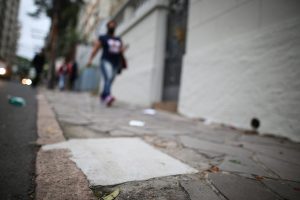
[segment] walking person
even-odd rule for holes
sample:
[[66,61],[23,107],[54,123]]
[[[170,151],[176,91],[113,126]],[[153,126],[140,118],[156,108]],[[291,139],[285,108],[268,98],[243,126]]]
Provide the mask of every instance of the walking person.
[[69,89],[73,91],[74,89],[75,91],[75,82],[78,76],[78,66],[76,61],[74,60],[70,62],[71,70],[70,68],[69,83]]
[[41,75],[43,71],[43,69],[45,62],[46,58],[45,60],[45,50],[43,49],[42,48],[41,52],[35,55],[32,61],[32,66],[34,67],[36,74],[33,80],[32,87],[36,87],[39,83],[41,78]]
[[118,72],[121,66],[122,52],[124,51],[122,41],[120,37],[115,36],[115,30],[117,25],[115,21],[112,20],[107,23],[107,34],[100,36],[94,45],[93,50],[88,62],[87,67],[91,66],[93,58],[94,58],[100,48],[104,49],[103,50],[100,62],[100,69],[104,79],[104,86],[101,95],[101,101],[105,103],[107,106],[111,106],[115,100],[115,96],[114,98],[111,93],[111,88],[116,75]]
[[64,62],[60,67],[58,71],[58,86],[61,91],[65,90],[66,88],[66,83],[68,79],[70,72],[70,63],[67,61],[70,61],[66,58]]

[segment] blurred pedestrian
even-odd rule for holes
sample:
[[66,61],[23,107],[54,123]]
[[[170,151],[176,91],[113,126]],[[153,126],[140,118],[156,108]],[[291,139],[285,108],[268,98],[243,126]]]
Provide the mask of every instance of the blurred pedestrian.
[[32,66],[34,67],[35,71],[35,76],[32,82],[32,86],[35,87],[39,84],[41,78],[41,74],[42,74],[44,67],[43,69],[46,60],[45,57],[45,52],[44,47],[39,53],[35,55],[32,61]]
[[112,20],[107,23],[107,34],[100,36],[96,41],[94,45],[93,50],[88,62],[87,67],[91,66],[93,58],[94,58],[100,48],[104,49],[103,50],[100,62],[100,69],[104,79],[104,86],[100,97],[102,102],[104,102],[107,106],[111,106],[115,100],[115,96],[114,98],[111,93],[111,88],[116,75],[118,73],[122,63],[122,53],[124,50],[121,38],[116,36],[115,35],[115,30],[117,25],[115,21]]
[[71,67],[70,68],[69,82],[69,86],[70,90],[74,90],[75,88],[75,82],[78,76],[78,66],[76,61],[71,61],[70,64]]
[[58,86],[61,91],[66,89],[66,83],[70,74],[70,68],[71,68],[69,60],[66,58],[63,63],[59,68],[58,73]]

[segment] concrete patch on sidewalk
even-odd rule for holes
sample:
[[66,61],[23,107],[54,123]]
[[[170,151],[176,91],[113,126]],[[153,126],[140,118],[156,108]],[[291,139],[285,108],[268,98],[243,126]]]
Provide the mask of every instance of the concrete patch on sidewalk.
[[147,180],[152,178],[175,175],[197,173],[198,171],[187,165],[157,150],[139,138],[106,138],[104,139],[76,139],[61,143],[43,146],[43,150],[64,149],[69,149],[72,154],[71,158],[83,172],[87,177],[91,186],[105,186],[118,184],[131,181]]

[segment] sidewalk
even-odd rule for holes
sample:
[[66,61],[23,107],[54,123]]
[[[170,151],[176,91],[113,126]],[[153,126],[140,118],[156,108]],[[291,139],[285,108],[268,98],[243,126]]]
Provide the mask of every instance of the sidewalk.
[[[218,125],[206,125],[200,121],[185,118],[174,114],[158,111],[153,115],[147,115],[143,113],[144,108],[131,106],[118,102],[111,108],[107,108],[99,104],[99,99],[87,93],[75,93],[52,91],[42,91],[55,112],[58,121],[61,127],[66,140],[72,139],[111,138],[139,138],[158,150],[184,163],[197,170],[197,173],[184,174],[171,176],[158,177],[147,180],[122,183],[115,186],[101,186],[93,185],[94,194],[99,197],[119,187],[120,193],[116,200],[128,199],[133,200],[149,199],[162,200],[171,200],[228,199],[232,200],[239,199],[300,199],[300,144],[291,142],[285,139],[246,134],[241,131]],[[144,126],[129,126],[130,120],[136,120],[144,122]]]

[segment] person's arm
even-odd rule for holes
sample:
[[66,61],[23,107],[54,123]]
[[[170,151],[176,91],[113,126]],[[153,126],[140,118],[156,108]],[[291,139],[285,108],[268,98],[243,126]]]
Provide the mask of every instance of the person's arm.
[[93,50],[90,56],[89,60],[87,64],[87,68],[88,67],[92,64],[92,62],[98,51],[101,47],[102,46],[100,41],[98,39],[94,44]]
[[121,52],[122,53],[123,53],[129,48],[129,44],[128,44],[123,45],[122,43]]

